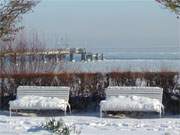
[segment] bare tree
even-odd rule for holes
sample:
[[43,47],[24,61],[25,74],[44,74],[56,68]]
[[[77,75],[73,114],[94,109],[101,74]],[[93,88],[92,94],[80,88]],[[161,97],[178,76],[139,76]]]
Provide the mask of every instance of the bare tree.
[[[162,4],[166,7],[173,11],[174,12],[179,16],[180,14],[180,0],[155,0],[158,2]],[[179,17],[178,16],[178,18],[179,18]]]
[[0,39],[3,40],[9,40],[13,39],[16,32],[23,28],[19,23],[22,18],[22,15],[26,13],[31,10],[35,6],[39,3],[39,0],[0,0]]

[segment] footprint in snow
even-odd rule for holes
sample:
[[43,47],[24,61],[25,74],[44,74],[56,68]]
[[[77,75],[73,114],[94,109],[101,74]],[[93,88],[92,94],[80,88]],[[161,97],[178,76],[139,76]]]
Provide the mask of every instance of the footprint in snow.
[[171,135],[171,133],[167,132],[166,131],[164,135]]
[[172,127],[165,124],[161,124],[160,127],[161,128],[172,128]]
[[8,122],[4,120],[0,120],[0,123],[6,123]]

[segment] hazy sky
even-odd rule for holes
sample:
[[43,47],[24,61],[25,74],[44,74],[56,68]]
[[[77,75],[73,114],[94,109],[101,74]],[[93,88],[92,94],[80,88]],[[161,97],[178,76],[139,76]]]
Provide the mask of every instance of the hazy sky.
[[[29,32],[36,32],[46,40],[47,40],[48,46],[56,47],[63,42],[67,42],[70,44],[69,47],[73,47],[102,48],[157,48],[180,47],[180,19],[178,20],[175,15],[168,10],[161,7],[158,3],[153,0],[42,0],[40,4],[33,10],[35,11],[24,16],[24,25],[26,26],[25,30]],[[61,37],[63,37],[64,41],[61,41]]]

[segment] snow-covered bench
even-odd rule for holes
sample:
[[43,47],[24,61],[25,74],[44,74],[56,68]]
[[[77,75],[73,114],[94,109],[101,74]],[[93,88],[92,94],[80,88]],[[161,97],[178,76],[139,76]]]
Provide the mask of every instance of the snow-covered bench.
[[47,86],[19,86],[17,89],[17,95],[16,100],[12,101],[9,102],[10,108],[9,106],[10,115],[11,117],[11,111],[14,110],[45,110],[58,109],[63,110],[65,115],[66,115],[66,111],[69,106],[69,110],[71,110],[70,105],[68,102],[69,100],[69,95],[70,89],[69,87],[65,87]]
[[114,86],[112,87],[108,87],[105,91],[106,96],[106,100],[102,100],[100,103],[100,117],[102,117],[103,113],[103,112],[112,111],[139,111],[158,112],[160,115],[161,118],[161,113],[163,112],[162,97],[163,93],[163,89],[158,87],[122,87]]

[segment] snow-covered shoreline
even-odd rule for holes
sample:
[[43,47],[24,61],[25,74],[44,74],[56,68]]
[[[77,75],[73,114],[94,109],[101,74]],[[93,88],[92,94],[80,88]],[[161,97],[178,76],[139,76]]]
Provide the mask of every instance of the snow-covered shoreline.
[[147,60],[138,59],[134,60],[105,60],[101,61],[83,62],[68,62],[61,64],[63,63],[58,64],[55,69],[54,72],[95,72],[106,73],[115,71],[118,72],[130,71],[135,72],[156,72],[167,71],[176,72],[180,72],[180,60]]
[[[63,116],[59,115],[59,116],[54,118],[58,119],[62,118],[68,126],[75,126],[77,130],[81,131],[81,135],[109,135],[114,134],[121,135],[119,134],[130,135],[179,135],[180,131],[180,116],[177,116],[172,118],[168,117],[159,119],[159,118],[144,119],[126,118],[121,119],[117,118],[116,119],[112,118],[100,118],[98,117],[98,113],[87,113],[83,114],[73,114],[70,116]],[[46,121],[51,117],[35,116],[14,116],[10,118],[6,113],[1,112],[0,115],[0,135],[51,135],[53,134],[45,130],[40,127],[42,123]]]
[[[45,73],[49,72],[56,73],[60,73],[64,72],[71,73],[82,73],[80,72],[87,73],[100,73],[119,72],[160,72],[164,71],[171,72],[180,72],[180,59],[174,59],[170,60],[164,59],[166,60],[140,59],[123,59],[119,60],[106,60],[90,61],[62,62],[55,63],[51,62],[47,63],[39,63],[38,68],[34,68],[34,65],[31,63],[26,63],[24,66],[24,70],[25,68],[27,73]],[[7,64],[8,69],[5,69],[7,73],[12,72],[12,68],[14,67]],[[16,67],[16,73],[22,73],[21,68],[17,68],[17,65]]]

